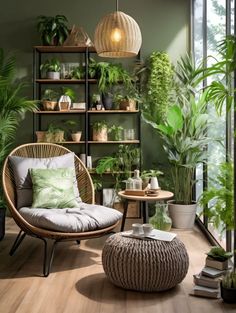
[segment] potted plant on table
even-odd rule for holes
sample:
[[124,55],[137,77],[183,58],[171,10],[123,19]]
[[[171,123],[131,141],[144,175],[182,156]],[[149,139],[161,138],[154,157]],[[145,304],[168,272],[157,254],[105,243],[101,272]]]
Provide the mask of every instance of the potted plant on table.
[[57,15],[54,17],[41,15],[37,17],[37,29],[40,34],[43,45],[62,45],[66,38],[67,38],[69,31],[67,24],[68,22],[67,18],[63,15]]
[[226,274],[223,278],[221,284],[221,296],[224,302],[229,303],[236,303],[236,272],[234,271]]
[[107,141],[108,139],[108,126],[106,121],[97,121],[92,125],[93,131],[93,137],[92,135],[93,141]]
[[56,80],[60,79],[60,74],[61,66],[60,61],[56,58],[46,60],[42,65],[41,63],[40,70],[41,72],[46,73],[46,78]]
[[[37,105],[35,101],[31,101],[22,96],[22,92],[26,86],[24,83],[15,82],[16,61],[14,56],[5,56],[3,49],[0,49],[0,135],[0,169],[2,173],[3,164],[7,156],[11,150],[15,140],[16,132],[18,128],[20,123],[24,119],[26,111],[32,111],[36,109]],[[5,229],[5,218],[6,204],[4,198],[3,192],[2,185],[0,185],[0,240],[4,239]]]

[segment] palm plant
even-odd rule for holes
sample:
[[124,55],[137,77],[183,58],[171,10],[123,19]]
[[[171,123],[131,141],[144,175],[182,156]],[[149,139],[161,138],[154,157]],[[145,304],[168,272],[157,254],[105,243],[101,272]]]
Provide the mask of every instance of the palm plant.
[[[36,103],[27,99],[20,94],[25,86],[25,83],[14,82],[14,78],[16,61],[14,56],[5,56],[3,49],[0,49],[0,169],[2,173],[3,163],[11,148],[15,138],[17,128],[24,116],[27,111],[31,111],[36,108]],[[0,187],[0,207],[4,205],[2,187]]]

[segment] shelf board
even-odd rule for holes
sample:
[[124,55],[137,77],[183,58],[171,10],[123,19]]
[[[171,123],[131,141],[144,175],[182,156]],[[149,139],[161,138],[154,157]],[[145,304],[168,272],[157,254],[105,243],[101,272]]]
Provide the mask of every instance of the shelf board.
[[78,141],[80,142],[72,141],[64,141],[59,144],[83,144],[86,142],[84,141]]
[[34,114],[73,114],[84,113],[87,111],[85,110],[76,110],[60,111],[42,111],[38,110],[40,111],[35,111]]
[[[126,172],[122,171],[118,171],[120,172],[116,171],[116,172],[107,171],[102,174],[100,174],[96,173],[96,170],[94,169],[88,169],[88,170],[90,174],[103,175],[105,174],[106,175],[122,174]],[[131,171],[131,173],[134,173],[134,171]]]
[[[51,79],[36,79],[36,82],[40,84],[85,84],[86,80],[84,79],[57,79],[59,80]],[[88,83],[94,84],[98,82],[97,81],[96,79],[88,79]]]
[[135,110],[131,111],[127,110],[88,110],[88,113],[93,114],[98,114],[96,113],[100,114],[115,113],[127,113],[125,114],[129,113],[127,114],[132,113],[138,113],[139,111],[140,110]]
[[49,53],[56,53],[54,52],[63,53],[81,53],[86,52],[87,47],[88,49],[88,51],[91,52],[95,53],[96,51],[94,47],[88,47],[68,46],[34,46],[35,49],[40,52]]
[[138,140],[123,140],[121,141],[88,141],[89,144],[137,144],[141,142]]

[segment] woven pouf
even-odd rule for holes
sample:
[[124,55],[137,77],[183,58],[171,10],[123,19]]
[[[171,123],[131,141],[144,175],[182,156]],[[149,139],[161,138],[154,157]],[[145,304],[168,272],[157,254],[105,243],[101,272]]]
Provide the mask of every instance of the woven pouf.
[[146,292],[161,291],[169,289],[175,286],[183,280],[187,273],[189,262],[188,254],[184,245],[178,238],[174,238],[171,242],[160,241],[156,240],[146,240],[123,237],[119,233],[109,237],[105,243],[102,253],[102,262],[104,270],[109,280],[114,284],[125,289],[141,291]]

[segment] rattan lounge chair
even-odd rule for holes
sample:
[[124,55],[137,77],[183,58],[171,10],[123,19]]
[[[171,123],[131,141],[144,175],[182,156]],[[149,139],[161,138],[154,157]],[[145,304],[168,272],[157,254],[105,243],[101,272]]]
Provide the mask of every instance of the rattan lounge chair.
[[[10,163],[9,158],[7,157],[4,164],[3,171],[3,188],[9,210],[14,220],[19,227],[20,231],[10,251],[10,255],[13,255],[25,237],[27,235],[41,239],[44,243],[44,250],[43,273],[45,277],[49,275],[54,253],[55,247],[58,242],[65,241],[74,240],[78,242],[83,239],[87,239],[99,237],[112,231],[116,227],[119,222],[102,229],[77,233],[68,233],[53,231],[36,227],[30,224],[21,216],[16,207],[16,191],[13,172]],[[10,153],[11,156],[16,156],[34,158],[45,158],[59,156],[72,152],[64,147],[59,145],[48,143],[32,143],[19,146]],[[85,203],[94,204],[94,190],[92,181],[89,173],[84,165],[77,156],[74,156],[76,175],[80,196]],[[48,251],[48,239],[54,241],[50,252]]]

